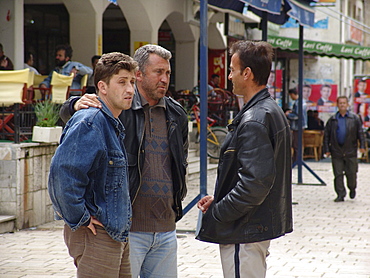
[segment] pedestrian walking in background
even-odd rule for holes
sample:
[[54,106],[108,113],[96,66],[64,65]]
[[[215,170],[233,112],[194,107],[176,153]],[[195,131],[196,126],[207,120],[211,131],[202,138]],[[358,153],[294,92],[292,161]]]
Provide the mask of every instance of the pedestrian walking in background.
[[65,242],[77,268],[77,277],[131,277],[129,258],[128,235],[131,224],[132,211],[129,194],[128,167],[128,158],[123,141],[125,134],[125,129],[118,117],[123,110],[130,109],[134,93],[135,73],[138,64],[130,57],[124,54],[115,52],[103,55],[95,68],[95,83],[102,109],[93,108],[82,110],[74,114],[64,129],[59,146],[51,162],[48,189],[52,203],[58,218],[65,220],[64,233]]
[[[289,95],[290,97],[293,101],[293,105],[291,110],[289,109],[285,111],[285,115],[286,115],[289,121],[292,135],[292,145],[293,151],[292,160],[294,164],[297,161],[298,157],[298,141],[299,119],[299,105],[298,101],[299,97],[298,91],[294,88],[289,90]],[[303,98],[302,103],[302,120],[301,118],[302,126],[302,130],[306,128],[307,128],[307,109],[306,102]]]
[[[150,277],[177,278],[177,253],[176,222],[182,218],[182,201],[186,194],[186,187],[185,178],[187,165],[188,143],[188,120],[186,112],[180,104],[171,98],[165,96],[169,86],[171,69],[170,65],[171,53],[159,45],[145,45],[136,50],[134,57],[140,67],[137,73],[136,89],[131,109],[122,112],[120,118],[127,131],[124,141],[127,148],[129,164],[130,194],[133,206],[133,219],[129,237],[130,245],[130,257],[133,277]],[[61,110],[61,118],[66,121],[74,111],[91,106],[99,107],[96,96],[92,94],[86,94],[81,98],[72,98],[64,104]]]
[[346,195],[346,190],[344,184],[344,174],[346,177],[350,198],[354,199],[356,195],[358,165],[357,156],[357,151],[360,146],[360,153],[365,153],[365,144],[364,133],[362,129],[362,122],[358,116],[348,110],[349,105],[348,98],[344,96],[337,97],[338,112],[329,118],[325,127],[323,149],[327,156],[331,156],[334,175],[334,186],[337,197],[334,201],[337,202],[343,202]]
[[291,166],[291,154],[290,131],[286,117],[281,109],[271,97],[266,87],[271,68],[273,52],[272,46],[266,42],[239,41],[230,47],[231,61],[229,79],[233,84],[233,93],[243,96],[245,104],[229,126],[229,132],[222,147],[218,169],[214,196],[206,196],[197,203],[203,214],[202,223],[197,239],[219,244],[224,278],[238,277],[259,278],[266,276],[266,261],[270,240],[292,232]]

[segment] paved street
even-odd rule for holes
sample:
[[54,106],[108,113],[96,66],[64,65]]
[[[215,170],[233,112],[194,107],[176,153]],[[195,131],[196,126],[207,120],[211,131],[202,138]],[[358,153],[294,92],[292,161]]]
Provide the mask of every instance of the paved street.
[[[359,163],[358,187],[356,199],[352,200],[348,198],[343,203],[334,203],[333,176],[330,162],[325,160],[320,162],[307,162],[308,166],[323,180],[327,183],[327,186],[307,185],[293,185],[294,219],[294,232],[284,237],[271,241],[270,254],[267,261],[268,267],[267,278],[319,277],[330,278],[370,278],[370,164]],[[0,235],[0,277],[8,278],[19,277],[35,278],[50,277],[75,277],[75,268],[64,244],[62,237],[62,223],[54,222],[32,229],[23,230],[13,233]],[[194,239],[194,232],[196,228],[198,215],[197,209],[193,208],[178,224],[178,261],[179,277],[199,278],[204,277],[223,277],[219,258],[217,245],[200,242]],[[199,190],[197,184],[191,183],[189,187],[189,193],[185,204],[198,194]],[[303,173],[303,183],[314,184],[319,182],[304,168]],[[209,185],[213,184],[215,175],[211,174],[208,178]],[[297,169],[293,169],[293,182],[297,182]],[[212,192],[211,185],[207,191]]]

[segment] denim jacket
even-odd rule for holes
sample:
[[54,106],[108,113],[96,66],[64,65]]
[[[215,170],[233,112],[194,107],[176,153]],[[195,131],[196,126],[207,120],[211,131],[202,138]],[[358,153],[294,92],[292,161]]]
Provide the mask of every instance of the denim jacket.
[[81,85],[81,80],[83,76],[87,74],[90,76],[92,75],[93,71],[90,67],[84,65],[78,62],[76,62],[68,61],[66,64],[61,67],[57,67],[51,72],[50,73],[48,77],[44,79],[44,81],[39,85],[43,84],[47,86],[49,89],[50,85],[53,71],[56,71],[57,73],[69,76],[73,68],[76,68],[78,71],[78,73],[73,80],[72,84],[71,89],[80,89]]
[[124,134],[124,127],[120,121],[114,118],[107,106],[102,101],[103,109],[91,108],[76,112],[68,122],[63,132],[60,144],[51,162],[48,188],[52,203],[58,219],[63,219],[73,232],[83,225],[87,226],[92,215],[100,221],[111,238],[117,241],[126,241],[131,224],[132,215],[128,184],[127,154],[123,144]]

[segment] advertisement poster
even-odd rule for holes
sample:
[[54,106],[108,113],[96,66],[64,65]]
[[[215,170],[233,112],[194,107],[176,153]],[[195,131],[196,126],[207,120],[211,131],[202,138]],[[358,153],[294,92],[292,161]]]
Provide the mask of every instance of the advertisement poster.
[[354,102],[353,108],[353,112],[360,116],[361,119],[363,123],[363,126],[367,128],[370,127],[370,75],[367,79],[367,77],[360,78],[354,80],[354,87],[353,98]]
[[272,70],[269,77],[267,84],[267,87],[270,94],[276,101],[281,108],[282,106],[282,90],[283,86],[282,82],[283,80],[282,73],[283,75],[283,70],[279,69],[277,70]]
[[336,101],[338,93],[338,88],[337,84],[329,84],[313,84],[311,85],[305,84],[302,89],[302,94],[307,106],[307,110],[316,110],[320,113],[327,113],[334,114],[337,110]]
[[226,66],[225,68],[226,62],[226,54],[225,50],[221,50],[209,49],[208,52],[208,80],[210,80],[212,75],[216,74],[220,76],[220,80],[219,87],[221,88],[225,88],[226,86],[226,82],[225,78],[226,74]]

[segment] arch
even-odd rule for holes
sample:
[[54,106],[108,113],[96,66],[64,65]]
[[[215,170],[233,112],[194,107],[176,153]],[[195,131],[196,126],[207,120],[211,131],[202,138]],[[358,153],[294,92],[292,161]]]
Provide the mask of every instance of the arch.
[[106,53],[116,51],[121,52],[126,54],[130,54],[130,29],[128,25],[127,21],[120,6],[118,5],[110,4],[105,8],[103,15],[103,27],[102,25],[103,32],[103,40],[102,45],[103,53]]
[[184,15],[177,11],[173,11],[165,19],[172,30],[176,45],[176,51],[174,56],[174,62],[176,66],[175,85],[175,90],[186,89],[192,89],[197,83],[198,52],[199,28],[196,28],[188,23],[184,19]]

